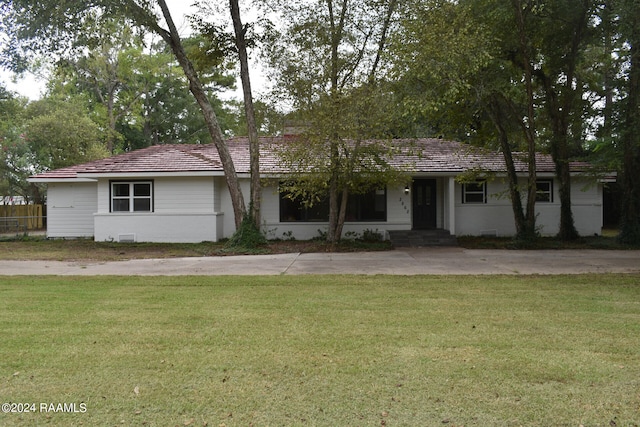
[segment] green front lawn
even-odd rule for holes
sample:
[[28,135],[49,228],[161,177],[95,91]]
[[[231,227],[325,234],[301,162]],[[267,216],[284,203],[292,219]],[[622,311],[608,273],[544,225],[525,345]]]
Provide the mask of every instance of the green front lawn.
[[[263,426],[267,425],[378,426],[508,426],[512,425],[627,426],[640,424],[640,275],[575,275],[569,276],[412,277],[378,276],[189,277],[4,277],[0,283],[0,402],[36,403],[36,413],[0,413],[0,425]],[[40,412],[40,404],[76,403],[77,413]]]

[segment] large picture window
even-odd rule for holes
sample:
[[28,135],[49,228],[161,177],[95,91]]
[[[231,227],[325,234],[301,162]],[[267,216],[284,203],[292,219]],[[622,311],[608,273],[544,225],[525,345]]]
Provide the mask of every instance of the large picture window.
[[153,212],[153,181],[134,181],[130,182],[118,181],[113,181],[110,183],[111,201],[111,212]]
[[463,189],[462,193],[463,198],[462,203],[486,203],[487,200],[486,195],[486,181],[475,181],[477,182],[465,183],[462,185]]
[[[348,198],[345,222],[367,221],[377,221],[384,222],[387,218],[386,189],[375,189],[362,194],[356,194],[352,195]],[[324,222],[328,221],[329,215],[329,200],[328,196],[309,207],[302,200],[289,198],[285,192],[280,192],[280,222]]]

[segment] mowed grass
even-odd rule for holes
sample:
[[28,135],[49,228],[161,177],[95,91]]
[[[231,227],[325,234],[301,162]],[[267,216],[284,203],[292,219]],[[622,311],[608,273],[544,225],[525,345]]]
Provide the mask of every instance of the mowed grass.
[[383,426],[610,426],[640,425],[640,275],[574,275],[570,276],[409,277],[385,276],[182,277],[4,277],[0,283],[0,402],[39,403],[86,403],[85,413],[0,413],[0,425],[201,426]]

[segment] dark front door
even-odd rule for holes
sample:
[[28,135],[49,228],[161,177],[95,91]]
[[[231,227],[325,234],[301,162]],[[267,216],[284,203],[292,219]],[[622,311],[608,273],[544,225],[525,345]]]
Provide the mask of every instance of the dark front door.
[[436,179],[414,179],[412,188],[413,226],[414,229],[427,229],[436,228]]

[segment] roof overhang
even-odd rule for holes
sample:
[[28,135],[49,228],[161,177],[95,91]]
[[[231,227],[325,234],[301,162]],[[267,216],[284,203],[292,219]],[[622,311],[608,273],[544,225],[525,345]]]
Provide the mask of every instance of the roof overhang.
[[96,182],[96,179],[75,177],[67,177],[69,178],[61,177],[52,177],[50,178],[27,178],[27,182],[36,183],[62,183],[77,182],[81,183]]
[[124,171],[122,172],[82,173],[77,174],[78,178],[88,179],[94,181],[98,179],[121,179],[142,178],[146,179],[164,177],[209,177],[224,176],[224,171],[191,171],[169,172],[128,172]]

